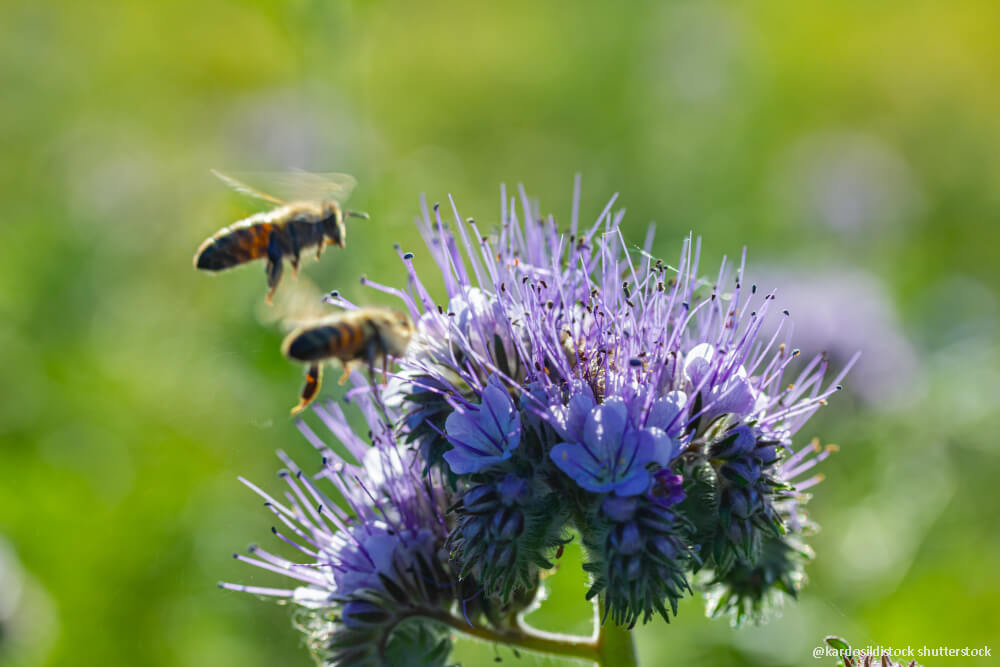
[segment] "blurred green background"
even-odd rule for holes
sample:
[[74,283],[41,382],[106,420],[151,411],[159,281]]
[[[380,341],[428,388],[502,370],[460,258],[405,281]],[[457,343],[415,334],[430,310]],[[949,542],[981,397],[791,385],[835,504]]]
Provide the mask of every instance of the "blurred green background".
[[[1000,280],[1000,5],[994,2],[835,2],[582,4],[576,3],[241,2],[213,0],[143,3],[109,0],[100,3],[7,1],[0,26],[1,241],[0,256],[0,665],[308,665],[288,607],[215,588],[217,579],[276,586],[280,580],[231,560],[229,553],[257,540],[270,544],[270,514],[235,478],[241,474],[277,490],[275,449],[284,448],[307,468],[316,458],[288,419],[303,373],[279,355],[280,332],[259,326],[255,315],[265,289],[262,266],[211,277],[191,269],[191,254],[204,237],[252,210],[213,179],[208,168],[270,171],[289,167],[353,172],[361,183],[350,205],[372,213],[371,223],[351,223],[349,252],[332,251],[303,269],[316,283],[360,301],[378,297],[357,285],[362,272],[395,283],[402,275],[390,243],[401,242],[429,269],[412,224],[421,191],[435,202],[453,194],[461,212],[487,225],[498,218],[498,184],[523,182],[545,211],[567,220],[574,172],[583,174],[583,217],[592,219],[615,191],[628,209],[625,232],[639,243],[649,221],[658,223],[657,255],[673,258],[688,230],[703,236],[706,268],[748,245],[751,271],[766,288],[785,285],[805,350],[828,348],[836,360],[859,346],[867,353],[842,394],[799,434],[841,444],[810,507],[824,530],[811,541],[818,554],[801,600],[768,625],[738,629],[704,618],[702,601],[689,599],[669,627],[658,622],[638,631],[645,665],[804,665],[825,634],[841,634],[857,645],[1000,646],[1000,495],[998,294]],[[583,584],[571,549],[535,622],[549,630],[586,631]],[[466,664],[553,664],[503,649],[463,643],[455,654]],[[991,660],[937,658],[926,664],[988,664]]]

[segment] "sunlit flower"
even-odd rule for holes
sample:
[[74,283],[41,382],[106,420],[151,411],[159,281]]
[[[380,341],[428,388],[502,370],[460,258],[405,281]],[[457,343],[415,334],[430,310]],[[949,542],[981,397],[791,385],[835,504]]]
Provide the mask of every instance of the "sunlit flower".
[[[445,299],[438,304],[414,267],[414,253],[396,249],[409,275],[406,290],[367,280],[366,285],[400,299],[416,324],[416,333],[384,385],[353,390],[370,426],[370,444],[354,435],[338,407],[318,408],[317,413],[350,454],[342,459],[304,425],[303,432],[323,454],[324,468],[311,479],[283,455],[290,492],[279,502],[255,486],[283,527],[275,533],[305,555],[299,563],[258,549],[240,559],[299,580],[295,588],[224,587],[290,599],[313,612],[307,625],[314,648],[331,664],[379,664],[395,654],[436,666],[449,655],[446,627],[456,609],[497,626],[517,617],[539,594],[543,571],[553,567],[565,543],[580,536],[590,585],[585,597],[600,599],[603,621],[626,627],[673,614],[694,583],[704,586],[711,614],[728,613],[739,621],[760,618],[769,606],[800,588],[810,553],[802,540],[813,527],[804,511],[809,488],[821,479],[811,469],[833,451],[814,444],[796,451],[792,437],[835,390],[844,372],[826,383],[827,359],[820,354],[805,362],[784,335],[788,313],[774,316],[774,293],[761,294],[744,280],[744,257],[735,269],[724,259],[713,282],[700,277],[700,240],[684,239],[676,266],[652,256],[652,229],[641,251],[625,242],[613,199],[590,227],[579,226],[577,199],[567,233],[560,232],[553,217],[544,218],[522,191],[520,210],[504,195],[500,229],[489,235],[457,214],[447,227],[438,207],[424,208],[418,225],[440,273]],[[342,504],[320,491],[319,480],[331,484]],[[769,334],[761,333],[768,319],[778,319]]]
[[[636,590],[633,577],[597,576],[594,591],[618,600],[618,619],[630,623],[654,610],[666,615],[663,600],[673,603],[687,585],[684,567],[693,562],[723,577],[737,565],[753,565],[765,539],[776,538],[803,522],[801,489],[783,472],[783,460],[794,460],[791,437],[840,385],[822,382],[828,363],[821,355],[803,364],[782,335],[788,313],[780,314],[770,336],[761,335],[764,322],[773,319],[773,293],[763,294],[743,281],[743,259],[734,272],[724,260],[714,282],[699,277],[700,242],[686,239],[676,267],[652,256],[652,233],[641,250],[631,250],[620,230],[623,212],[612,213],[612,200],[591,227],[582,228],[574,214],[567,233],[560,233],[553,217],[543,218],[522,190],[520,210],[504,193],[500,228],[491,236],[457,214],[447,225],[438,206],[424,209],[418,223],[442,279],[448,302],[438,305],[415,269],[412,253],[398,251],[409,274],[408,291],[367,283],[402,299],[417,323],[417,333],[389,386],[392,401],[403,413],[399,439],[416,444],[427,468],[443,470],[462,500],[451,508],[458,520],[450,538],[464,573],[478,572],[487,591],[530,589],[537,569],[550,562],[564,535],[580,532],[596,571],[638,545],[667,544],[657,536],[669,536],[671,590]],[[520,532],[522,509],[514,519],[500,498],[499,485],[512,478],[531,491],[531,499],[552,498],[560,510],[543,513],[530,531]],[[606,510],[619,498],[634,498],[635,512],[659,515],[655,521],[616,520]],[[686,500],[664,514],[664,479],[682,478]],[[668,575],[643,558],[629,558],[629,565],[643,582]],[[472,509],[488,497],[492,529]],[[799,375],[790,383],[785,373],[797,365]],[[498,554],[509,568],[495,567]]]

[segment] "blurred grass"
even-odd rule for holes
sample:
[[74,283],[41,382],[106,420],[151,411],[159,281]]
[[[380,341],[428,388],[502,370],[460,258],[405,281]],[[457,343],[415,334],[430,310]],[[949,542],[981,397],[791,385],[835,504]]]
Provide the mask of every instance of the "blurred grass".
[[[890,410],[847,393],[804,430],[842,444],[811,507],[822,531],[804,597],[770,625],[739,630],[703,619],[700,600],[686,601],[676,622],[639,631],[644,664],[799,664],[825,634],[840,634],[856,644],[976,646],[997,638],[1000,551],[996,393],[1000,380],[997,322],[1000,167],[999,7],[993,2],[775,3],[754,10],[726,3],[635,3],[625,11],[598,4],[513,2],[484,7],[438,2],[109,2],[8,2],[0,28],[2,243],[0,247],[0,359],[5,379],[0,411],[0,527],[32,584],[20,606],[32,623],[12,624],[0,642],[0,665],[308,665],[286,607],[215,589],[214,581],[276,582],[227,558],[229,551],[270,535],[268,515],[235,478],[272,479],[279,446],[306,464],[313,455],[286,418],[302,376],[278,354],[279,333],[259,327],[253,316],[265,286],[260,266],[210,278],[190,269],[190,255],[203,238],[247,211],[209,176],[208,168],[344,170],[362,183],[351,204],[372,213],[372,222],[351,226],[350,253],[330,253],[304,270],[319,284],[359,300],[373,298],[356,286],[362,272],[391,283],[402,276],[389,243],[421,249],[410,223],[422,191],[433,201],[453,194],[463,215],[496,221],[498,184],[524,182],[545,210],[567,218],[573,173],[584,174],[583,212],[593,217],[614,191],[628,210],[625,232],[638,241],[649,221],[658,222],[657,254],[673,257],[689,229],[704,237],[706,267],[748,245],[751,262],[862,269],[884,282],[917,355],[926,387]],[[561,590],[537,614],[544,627],[582,632],[588,615],[571,549],[551,585]],[[469,644],[456,654],[468,665],[491,663],[494,649]]]

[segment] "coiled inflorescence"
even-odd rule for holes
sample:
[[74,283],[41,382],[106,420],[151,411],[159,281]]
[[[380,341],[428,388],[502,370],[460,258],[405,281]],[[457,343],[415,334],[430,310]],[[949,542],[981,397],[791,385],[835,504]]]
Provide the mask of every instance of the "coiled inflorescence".
[[[352,504],[350,512],[318,514],[303,505],[277,514],[295,522],[333,521],[336,528],[305,552],[324,555],[317,565],[290,570],[308,583],[308,594],[283,591],[303,603],[338,606],[330,647],[367,646],[378,637],[383,655],[394,619],[460,606],[494,620],[528,606],[567,540],[580,537],[592,583],[587,598],[600,598],[605,619],[627,626],[676,613],[678,600],[690,592],[693,574],[707,587],[712,612],[731,612],[736,619],[758,618],[771,597],[797,593],[809,551],[801,540],[810,525],[804,514],[805,490],[820,478],[802,476],[830,452],[814,446],[795,452],[791,437],[839,386],[822,382],[828,365],[821,355],[803,364],[782,334],[787,312],[769,336],[760,335],[775,298],[743,283],[743,260],[734,273],[724,260],[714,282],[700,278],[698,241],[686,239],[676,267],[652,256],[652,232],[642,250],[629,248],[620,230],[623,212],[612,213],[613,199],[590,228],[580,228],[575,210],[567,232],[560,233],[553,218],[543,218],[522,192],[520,212],[504,193],[500,228],[490,236],[456,214],[449,229],[438,208],[424,209],[418,224],[443,280],[446,298],[438,303],[417,273],[413,254],[396,249],[410,277],[404,290],[366,280],[366,284],[401,300],[416,324],[416,332],[385,386],[373,388],[383,415],[369,420],[380,466],[353,467],[329,454],[324,474]],[[321,408],[318,412],[360,462],[368,455],[338,417]],[[372,555],[368,566],[349,560],[347,552]],[[367,492],[362,496],[344,481],[348,472]],[[418,640],[435,651],[434,632]],[[376,628],[363,641],[360,628]]]

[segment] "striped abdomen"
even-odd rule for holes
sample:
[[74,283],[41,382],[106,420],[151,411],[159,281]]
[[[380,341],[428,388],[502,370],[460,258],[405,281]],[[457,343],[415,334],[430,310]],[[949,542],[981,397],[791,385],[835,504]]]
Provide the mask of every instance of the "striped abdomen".
[[226,228],[204,242],[198,250],[195,257],[195,267],[202,270],[217,271],[233,267],[246,262],[266,257],[271,233],[279,228],[278,224],[267,222],[261,222],[245,226]]
[[326,324],[319,324],[305,327],[291,333],[283,342],[283,351],[286,356],[297,361],[309,362],[337,358],[344,362],[360,358],[368,338],[366,332],[370,325],[366,323],[337,322]]

